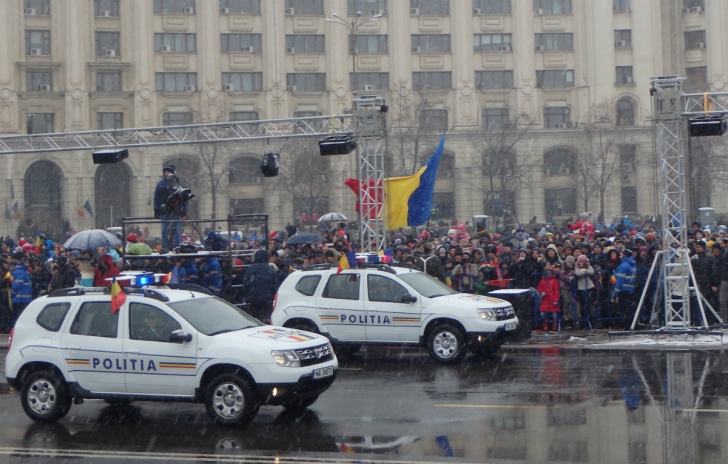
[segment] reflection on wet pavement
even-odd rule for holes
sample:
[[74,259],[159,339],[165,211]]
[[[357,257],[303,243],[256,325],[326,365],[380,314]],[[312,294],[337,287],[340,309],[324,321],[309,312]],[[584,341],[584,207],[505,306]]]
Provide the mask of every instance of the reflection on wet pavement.
[[345,363],[338,381],[308,412],[289,413],[279,408],[263,408],[258,419],[246,428],[228,429],[211,425],[201,406],[185,404],[137,403],[123,408],[92,401],[73,408],[68,418],[54,425],[33,424],[23,416],[16,396],[1,397],[0,447],[81,450],[120,450],[135,452],[215,454],[231,456],[253,454],[342,457],[368,454],[378,460],[497,462],[673,463],[728,463],[728,390],[726,362],[720,353],[563,353],[556,349],[548,349],[505,355],[486,361],[473,360],[457,366],[440,366],[420,357],[394,359],[367,355]]

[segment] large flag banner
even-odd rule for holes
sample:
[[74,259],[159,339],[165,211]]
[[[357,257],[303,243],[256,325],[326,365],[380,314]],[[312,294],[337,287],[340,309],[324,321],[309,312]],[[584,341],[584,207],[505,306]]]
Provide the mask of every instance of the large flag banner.
[[87,199],[84,205],[84,207],[89,213],[91,217],[94,217],[92,207],[89,200]]
[[111,308],[113,313],[116,314],[124,303],[126,299],[126,296],[123,290],[115,278],[111,287]]
[[409,226],[419,226],[427,222],[432,212],[432,200],[439,163],[444,149],[445,135],[443,134],[437,149],[433,155],[417,173],[411,176],[384,179],[385,205],[385,229],[392,230]]

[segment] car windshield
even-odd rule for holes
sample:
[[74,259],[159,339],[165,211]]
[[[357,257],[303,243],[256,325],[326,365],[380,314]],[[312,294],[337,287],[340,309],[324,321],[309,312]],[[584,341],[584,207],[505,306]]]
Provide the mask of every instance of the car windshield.
[[201,333],[209,336],[221,333],[241,330],[245,328],[262,326],[262,324],[252,317],[241,310],[220,299],[213,297],[199,297],[167,304]]
[[422,296],[427,298],[431,298],[458,293],[439,280],[434,278],[423,272],[412,272],[397,275],[400,279],[412,287]]

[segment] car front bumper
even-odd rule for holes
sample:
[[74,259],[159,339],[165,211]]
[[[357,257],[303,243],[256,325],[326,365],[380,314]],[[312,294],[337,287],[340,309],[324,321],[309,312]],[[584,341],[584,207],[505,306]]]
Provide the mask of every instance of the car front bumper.
[[308,397],[320,394],[327,390],[333,383],[338,373],[338,368],[336,367],[332,376],[314,380],[312,373],[301,376],[297,382],[293,383],[263,383],[256,385],[262,405],[281,405],[300,398]]

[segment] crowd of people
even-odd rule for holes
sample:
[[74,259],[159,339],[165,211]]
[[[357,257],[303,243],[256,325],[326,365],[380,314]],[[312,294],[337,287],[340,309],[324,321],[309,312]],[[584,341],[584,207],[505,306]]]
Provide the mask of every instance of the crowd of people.
[[[522,224],[511,230],[489,229],[482,222],[474,225],[454,221],[445,235],[433,230],[413,231],[398,230],[388,236],[394,264],[415,266],[459,292],[484,295],[499,288],[532,289],[537,301],[536,321],[538,330],[609,327],[626,328],[630,324],[650,268],[660,247],[657,230],[650,221],[635,225],[623,217],[608,225],[593,226],[589,213],[583,213],[577,222],[558,227],[548,226],[534,227],[529,233]],[[139,229],[126,236],[126,250],[102,246],[95,249],[67,250],[42,235],[33,241],[7,238],[2,242],[2,284],[0,288],[0,325],[6,329],[12,326],[18,315],[33,299],[52,291],[75,286],[92,287],[108,286],[122,271],[130,269],[167,274],[170,285],[195,284],[235,304],[244,304],[250,313],[264,322],[269,316],[273,299],[279,286],[291,272],[311,265],[324,264],[337,265],[342,255],[361,248],[349,239],[348,224],[342,222],[333,230],[322,230],[322,241],[289,245],[287,240],[297,233],[294,226],[269,233],[232,233],[229,242],[215,231],[207,231],[196,241],[183,232],[175,254],[152,255],[161,248],[148,245],[145,236]],[[728,320],[728,255],[726,251],[727,229],[723,225],[714,230],[694,223],[688,239],[696,285],[709,302]],[[233,253],[204,253],[227,250]]]

